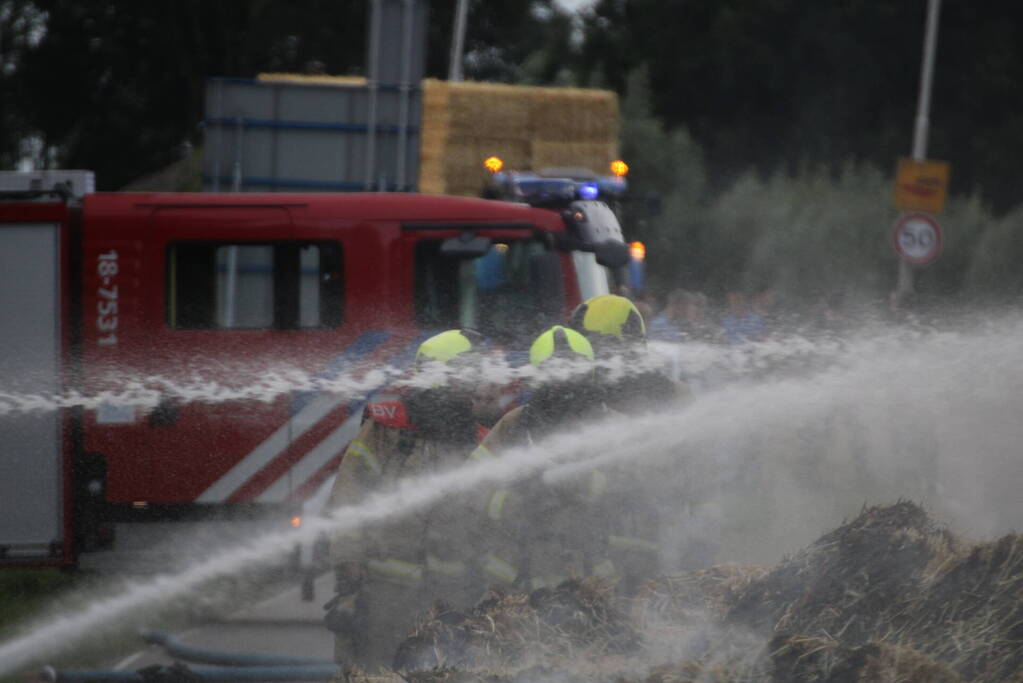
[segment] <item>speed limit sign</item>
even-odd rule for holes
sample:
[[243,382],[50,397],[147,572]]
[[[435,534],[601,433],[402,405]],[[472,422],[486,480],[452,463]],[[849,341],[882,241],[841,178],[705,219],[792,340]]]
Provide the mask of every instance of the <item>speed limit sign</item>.
[[896,252],[902,260],[910,264],[920,266],[927,265],[935,261],[941,253],[942,247],[942,236],[940,228],[936,220],[928,214],[916,212],[906,213],[899,217],[894,226],[893,243]]

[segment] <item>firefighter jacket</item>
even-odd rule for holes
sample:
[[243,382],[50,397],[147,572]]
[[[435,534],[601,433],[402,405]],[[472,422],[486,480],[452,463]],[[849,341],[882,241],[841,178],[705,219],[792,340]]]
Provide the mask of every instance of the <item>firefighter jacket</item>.
[[[665,550],[665,530],[678,515],[677,510],[683,502],[680,480],[684,475],[673,459],[666,463],[658,455],[647,453],[642,462],[623,461],[603,469],[606,487],[595,516],[603,519],[607,532],[605,557],[596,564],[595,573],[623,579],[622,588],[627,592],[634,590],[638,583],[659,573]],[[613,379],[604,377],[605,401],[611,410],[624,415],[636,415],[658,410],[689,399],[692,395],[687,383],[674,380],[654,369],[631,373]],[[644,360],[640,351],[625,354],[627,359]]]
[[[349,445],[339,467],[330,501],[331,507],[358,504],[374,493],[391,491],[402,480],[429,474],[462,464],[475,444],[476,425],[471,422],[471,405],[467,404],[452,405],[441,390],[428,390],[395,400],[381,400],[369,404],[360,431]],[[463,581],[468,570],[466,563],[466,537],[461,525],[464,515],[458,500],[448,497],[439,504],[336,536],[331,545],[332,563],[359,562],[364,564],[368,579],[410,585],[422,585]]]
[[[550,479],[538,474],[512,484],[495,486],[479,493],[475,504],[480,510],[483,523],[476,527],[480,535],[473,540],[481,552],[478,563],[486,581],[492,585],[505,586],[513,585],[531,589],[555,585],[566,579],[588,574],[601,556],[606,530],[600,520],[592,520],[592,512],[604,489],[605,477],[599,469],[566,479]],[[597,419],[606,415],[606,410],[599,401],[583,401],[571,411],[551,409],[552,403],[541,391],[528,405],[511,410],[499,421],[471,456],[479,461],[497,457],[503,452],[513,447],[542,445],[543,438],[561,428],[574,425],[577,420]]]
[[619,412],[630,415],[662,409],[674,402],[689,400],[693,394],[685,382],[671,379],[659,371],[647,371],[639,373],[627,375],[610,384],[606,390],[606,402],[609,407]]

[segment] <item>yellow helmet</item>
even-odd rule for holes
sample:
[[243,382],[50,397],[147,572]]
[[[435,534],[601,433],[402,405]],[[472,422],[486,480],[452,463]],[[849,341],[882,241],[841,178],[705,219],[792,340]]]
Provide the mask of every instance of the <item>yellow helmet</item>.
[[632,301],[620,295],[606,294],[593,297],[579,305],[572,314],[569,324],[574,328],[588,335],[609,335],[626,342],[638,342],[646,340],[645,325],[641,314]]
[[550,358],[557,356],[577,359],[581,356],[590,361],[594,361],[594,354],[592,346],[585,336],[574,330],[560,325],[555,325],[541,334],[535,339],[530,348],[530,362],[537,367]]
[[420,344],[415,357],[415,364],[417,368],[423,361],[435,361],[447,363],[465,353],[481,346],[483,339],[480,333],[470,329],[453,329],[434,335]]

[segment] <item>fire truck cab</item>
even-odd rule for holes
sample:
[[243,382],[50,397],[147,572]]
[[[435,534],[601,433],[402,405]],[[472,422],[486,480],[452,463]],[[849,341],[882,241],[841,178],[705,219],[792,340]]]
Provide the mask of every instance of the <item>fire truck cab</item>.
[[[293,509],[326,482],[358,428],[366,398],[389,378],[369,370],[407,365],[425,336],[452,327],[475,327],[497,343],[518,349],[543,327],[563,320],[582,299],[608,291],[611,271],[628,258],[615,215],[597,201],[575,201],[551,209],[483,199],[405,194],[169,194],[88,193],[79,199],[36,190],[7,193],[0,201],[0,316],[5,332],[0,351],[0,564],[73,565],[81,552],[103,544],[110,521],[187,518],[198,515]],[[348,395],[325,388],[340,377],[361,383],[362,391]]]

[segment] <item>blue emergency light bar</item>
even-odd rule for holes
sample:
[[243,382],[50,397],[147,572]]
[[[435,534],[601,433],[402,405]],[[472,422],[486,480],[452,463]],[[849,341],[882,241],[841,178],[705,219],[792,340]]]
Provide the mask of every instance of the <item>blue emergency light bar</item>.
[[587,180],[541,176],[533,172],[494,172],[488,196],[537,205],[555,204],[579,200],[616,199],[624,195],[627,185],[625,179],[615,176],[599,177]]

